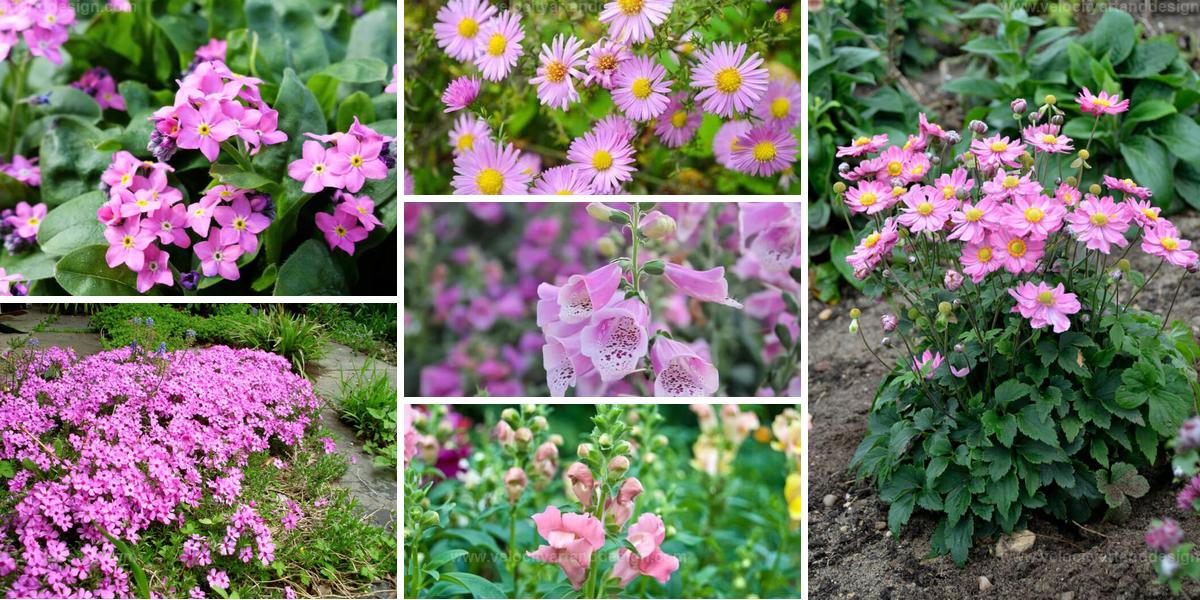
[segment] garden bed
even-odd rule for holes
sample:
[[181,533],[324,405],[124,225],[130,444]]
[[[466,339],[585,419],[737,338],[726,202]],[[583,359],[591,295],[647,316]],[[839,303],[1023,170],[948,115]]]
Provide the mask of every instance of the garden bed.
[[[935,521],[918,510],[895,541],[879,523],[886,523],[888,510],[868,482],[856,482],[847,467],[866,430],[868,409],[885,372],[860,342],[847,334],[848,310],[858,304],[868,331],[876,331],[884,305],[867,305],[860,296],[853,296],[821,318],[826,305],[811,301],[809,334],[810,412],[814,423],[809,438],[809,583],[814,598],[904,598],[919,594],[923,598],[961,598],[980,589],[980,577],[987,577],[997,597],[1072,598],[1168,598],[1167,588],[1152,584],[1156,577],[1149,565],[1150,555],[1143,538],[1152,517],[1174,517],[1187,531],[1200,527],[1200,516],[1177,508],[1169,468],[1161,465],[1150,478],[1151,492],[1133,503],[1132,517],[1123,524],[1102,523],[1064,524],[1037,517],[1028,528],[1038,536],[1030,551],[1001,558],[990,553],[992,544],[978,543],[964,569],[956,567],[949,557],[926,560]],[[1183,270],[1163,270],[1138,298],[1135,305],[1164,314]],[[1200,277],[1185,281],[1171,318],[1185,321],[1195,332],[1200,331]],[[1175,218],[1180,231],[1200,231],[1200,216],[1192,214]],[[1131,252],[1134,270],[1153,271],[1155,258]],[[891,363],[900,353],[884,349],[880,356]],[[1185,587],[1185,597],[1200,595],[1200,588]],[[822,502],[827,495],[836,496],[831,507]]]

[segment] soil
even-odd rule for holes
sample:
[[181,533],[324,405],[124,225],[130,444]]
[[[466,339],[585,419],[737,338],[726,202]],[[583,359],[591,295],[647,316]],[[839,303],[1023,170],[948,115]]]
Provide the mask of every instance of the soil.
[[[977,542],[966,565],[960,569],[947,557],[927,559],[935,520],[918,509],[896,540],[886,529],[887,508],[867,482],[856,482],[847,469],[854,450],[865,435],[868,408],[885,370],[848,331],[850,307],[859,306],[867,339],[880,335],[879,318],[885,308],[851,297],[820,319],[825,304],[810,302],[809,342],[809,409],[814,423],[809,436],[809,591],[813,598],[891,599],[896,598],[955,599],[973,596],[1061,600],[1171,598],[1166,588],[1157,585],[1143,537],[1152,519],[1166,516],[1178,520],[1194,542],[1200,532],[1200,515],[1175,508],[1176,485],[1166,467],[1151,477],[1151,493],[1134,503],[1132,517],[1124,524],[1101,523],[1065,524],[1036,516],[1028,527],[1038,538],[1027,552],[1002,558],[992,554],[993,543]],[[1165,268],[1135,301],[1142,308],[1165,312],[1183,271]],[[1171,318],[1183,319],[1200,338],[1200,276],[1186,278]],[[1191,214],[1172,219],[1183,233],[1192,240],[1200,236],[1200,215]],[[1135,249],[1131,254],[1135,268],[1149,274],[1157,263]],[[1185,588],[1182,598],[1200,598],[1200,584]],[[880,356],[890,364],[899,354],[891,349]],[[987,577],[992,587],[988,592],[980,592],[981,577]],[[823,501],[830,494],[836,499],[829,508]]]

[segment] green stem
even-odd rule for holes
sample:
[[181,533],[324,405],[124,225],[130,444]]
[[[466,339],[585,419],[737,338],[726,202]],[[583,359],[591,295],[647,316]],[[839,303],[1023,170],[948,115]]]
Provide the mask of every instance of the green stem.
[[20,99],[24,94],[29,65],[34,57],[30,54],[25,54],[17,66],[15,75],[16,79],[14,92],[10,104],[10,117],[5,145],[4,154],[11,161],[14,155],[15,132],[21,107]]
[[632,289],[635,294],[640,292],[639,284],[640,276],[640,267],[638,263],[638,257],[640,244],[639,235],[639,231],[640,209],[637,202],[630,203],[632,248],[631,252],[632,266]]
[[1171,302],[1164,318],[1163,324],[1160,332],[1165,330],[1168,326],[1170,322],[1169,319],[1185,279],[1186,279],[1186,274],[1180,278],[1180,279],[1172,298]]
[[514,502],[511,507],[510,518],[510,532],[508,549],[513,585],[513,598],[517,598],[521,597],[519,585],[519,554],[516,548],[517,503]]

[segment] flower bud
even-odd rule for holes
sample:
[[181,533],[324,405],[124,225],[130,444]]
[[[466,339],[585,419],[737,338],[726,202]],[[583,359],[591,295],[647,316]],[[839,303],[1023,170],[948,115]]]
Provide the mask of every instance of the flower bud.
[[676,222],[672,217],[658,211],[651,211],[644,216],[639,224],[639,228],[642,234],[647,238],[660,241],[664,240],[673,235],[676,229]]
[[660,448],[664,447],[668,444],[668,440],[665,435],[661,434],[657,434],[652,440],[654,447]]
[[1162,576],[1167,579],[1171,579],[1178,570],[1179,566],[1178,560],[1172,554],[1165,554],[1160,560],[1159,567],[1159,571]]
[[519,499],[526,487],[528,481],[526,473],[521,468],[513,466],[507,471],[504,478],[505,489],[510,503],[514,503]]
[[612,215],[618,211],[614,210],[603,203],[597,202],[588,203],[587,210],[588,214],[599,221],[607,223]]
[[1074,187],[1076,186],[1078,182],[1077,178],[1073,175],[1070,175],[1066,180],[1067,185]]
[[556,433],[557,434],[551,434],[548,439],[548,442],[556,446],[562,446],[565,442],[562,436]]
[[512,408],[505,408],[501,414],[501,419],[511,425],[518,417],[518,414],[516,410]]
[[846,192],[847,187],[844,182],[838,181],[833,186],[833,191],[837,194],[842,194]]
[[909,319],[913,321],[917,320],[920,315],[919,311],[915,307],[908,310],[908,315]]
[[626,456],[618,455],[611,459],[608,464],[608,470],[610,478],[614,479],[619,478],[625,474],[630,469],[630,461]]
[[1117,264],[1117,268],[1123,272],[1128,272],[1131,268],[1131,264],[1129,260],[1124,258],[1119,260]]
[[1151,524],[1151,530],[1145,535],[1145,541],[1150,548],[1158,552],[1167,553],[1172,551],[1182,543],[1184,536],[1184,532],[1177,521],[1168,518],[1161,520],[1154,520]]
[[586,465],[580,462],[576,462],[571,465],[566,472],[566,478],[569,484],[569,489],[585,510],[591,505],[595,482],[591,472]]
[[515,442],[515,432],[507,421],[500,420],[493,429],[492,436],[502,447],[509,447]]
[[889,348],[893,345],[893,341],[890,337],[886,336],[880,340],[880,346],[884,347]]
[[632,445],[628,441],[624,440],[617,444],[614,450],[618,455],[628,455],[632,453]]
[[1096,195],[1101,194],[1102,190],[1101,186],[1097,184],[1091,184],[1089,187],[1089,193]]
[[956,131],[949,131],[946,135],[946,140],[949,145],[955,145],[961,141],[961,135]]
[[1194,416],[1184,422],[1179,431],[1176,442],[1176,448],[1177,452],[1184,452],[1191,449],[1200,448],[1200,416]]
[[1061,126],[1064,122],[1064,117],[1061,115],[1053,115],[1050,119],[1050,123],[1056,126]]
[[610,258],[616,255],[618,250],[617,243],[612,238],[605,236],[607,237],[601,237],[596,243],[596,248],[598,253],[607,258]]
[[888,313],[881,316],[880,321],[882,329],[886,332],[891,332],[895,330],[898,324],[898,319],[896,315]]
[[849,312],[849,316],[853,319],[858,319],[861,315],[861,310],[857,308],[852,308]]
[[964,352],[965,348],[963,344],[959,343],[953,347],[953,348],[955,352],[960,353]]
[[988,129],[988,125],[984,122],[980,120],[972,120],[968,126],[969,130],[978,135],[983,135],[987,133]]
[[852,335],[858,333],[859,329],[859,319],[852,319],[849,327],[849,331]]
[[1086,149],[1081,149],[1078,153],[1079,158],[1086,160],[1090,158],[1090,152]]
[[437,527],[440,523],[440,514],[434,511],[426,511],[422,516],[420,522],[421,527],[424,528]]
[[938,304],[938,310],[940,314],[945,315],[949,315],[953,310],[951,303],[947,301],[943,301]]
[[781,25],[786,24],[789,20],[791,15],[791,11],[786,7],[777,9],[774,14],[774,20],[777,24]]
[[964,281],[963,275],[960,272],[950,269],[945,272],[944,281],[945,287],[950,291],[955,291],[961,287]]
[[592,446],[587,443],[580,443],[577,448],[577,456],[582,459],[587,457],[592,451]]
[[665,262],[661,259],[655,259],[646,262],[642,266],[642,271],[649,274],[656,275],[662,275],[665,270]]
[[425,463],[432,465],[436,462],[440,448],[438,441],[433,435],[424,435],[418,441],[418,447],[420,451],[422,459]]
[[[848,173],[851,169],[851,165],[846,162],[840,162],[837,169],[840,174]],[[843,192],[845,187],[843,183]]]
[[548,427],[548,423],[546,418],[542,415],[538,415],[534,417],[531,423],[531,428],[533,432],[538,432],[545,431]]
[[1025,113],[1027,109],[1027,104],[1025,100],[1021,98],[1019,98],[1012,101],[1010,105],[1011,110],[1015,113],[1019,115]]
[[520,427],[515,432],[515,441],[519,447],[525,447],[529,445],[533,438],[532,431],[526,427]]
[[1051,94],[1044,97],[1044,104],[1051,106],[1055,105],[1057,101],[1056,96]]
[[611,447],[612,443],[612,437],[607,433],[603,433],[597,441],[601,448],[603,449]]

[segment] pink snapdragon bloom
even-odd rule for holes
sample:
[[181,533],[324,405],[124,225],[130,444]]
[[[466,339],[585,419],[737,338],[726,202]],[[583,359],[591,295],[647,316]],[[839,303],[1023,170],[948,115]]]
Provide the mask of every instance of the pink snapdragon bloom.
[[1197,262],[1198,256],[1196,252],[1189,250],[1192,243],[1188,240],[1180,238],[1180,233],[1173,224],[1165,220],[1161,220],[1155,227],[1145,229],[1141,247],[1143,251],[1150,255],[1159,257],[1173,265],[1184,268],[1190,267]]
[[240,275],[236,261],[243,255],[243,249],[237,245],[226,245],[221,242],[224,235],[220,228],[211,228],[207,239],[198,243],[194,247],[195,254],[201,261],[201,271],[206,277],[218,276],[231,281],[239,279]]
[[666,337],[656,337],[651,353],[651,363],[655,374],[654,387],[654,396],[689,397],[706,397],[715,395],[719,385],[719,375],[717,369],[707,360],[699,355],[689,346]]
[[1103,180],[1105,186],[1114,191],[1120,191],[1127,195],[1135,196],[1144,201],[1153,195],[1152,191],[1148,188],[1139,186],[1131,179],[1128,178],[1120,180],[1108,175],[1104,175]]
[[631,518],[635,505],[636,499],[645,489],[636,477],[628,477],[622,484],[618,491],[617,496],[606,501],[605,512],[612,517],[613,523],[620,528]]
[[588,467],[582,462],[574,462],[566,471],[564,475],[570,486],[571,493],[586,511],[591,505],[595,495],[596,483],[592,473]]
[[1053,199],[1043,195],[1029,195],[1016,198],[1012,204],[1004,207],[1002,222],[1011,233],[1034,240],[1045,240],[1048,236],[1061,228],[1063,220],[1067,213],[1066,209],[1059,203]]
[[614,262],[594,270],[586,275],[571,275],[557,293],[558,319],[568,324],[573,324],[588,321],[594,313],[609,305],[614,299],[623,275],[620,265]]
[[988,172],[1001,168],[1017,168],[1021,165],[1018,160],[1025,149],[1024,145],[1009,138],[997,135],[986,139],[977,139],[971,142],[970,149],[982,170]]
[[107,227],[105,231],[105,237],[110,246],[106,253],[106,262],[111,269],[123,264],[135,271],[142,271],[145,259],[145,251],[155,238],[155,234],[142,228],[138,218],[134,217],[126,219],[119,225]]
[[220,151],[220,143],[238,133],[238,124],[226,117],[217,103],[206,103],[198,109],[186,104],[177,110],[180,129],[177,144],[180,149],[200,149],[201,153],[211,162],[215,162]]
[[1081,111],[1098,117],[1102,115],[1115,115],[1127,111],[1130,103],[1128,99],[1120,100],[1118,94],[1110,95],[1103,91],[1098,95],[1093,95],[1088,88],[1084,87],[1081,93],[1076,99],[1080,106]]
[[665,262],[663,276],[670,283],[678,290],[686,295],[708,302],[713,302],[736,308],[741,308],[742,304],[728,297],[728,284],[724,275],[725,267],[717,267],[704,271],[697,271],[672,262]]
[[581,338],[580,353],[590,359],[604,383],[616,381],[635,371],[638,363],[648,350],[648,340],[649,310],[636,297],[616,303],[595,313],[590,322],[580,333]]
[[145,258],[143,268],[137,272],[136,290],[140,293],[145,293],[155,285],[159,284],[171,287],[174,283],[174,277],[169,264],[169,254],[150,244],[145,250],[144,254]]
[[944,361],[944,358],[940,352],[934,353],[927,349],[921,357],[914,357],[914,362],[913,371],[919,375],[923,375],[926,380],[932,380],[935,372]]
[[636,553],[624,547],[618,553],[617,563],[613,567],[612,576],[618,578],[622,587],[626,586],[640,574],[655,578],[660,584],[665,584],[680,565],[677,558],[662,551],[661,545],[665,539],[665,527],[660,516],[650,513],[643,513],[630,528],[626,539],[634,546]]
[[1067,218],[1070,230],[1079,241],[1085,242],[1087,248],[1097,250],[1105,254],[1109,254],[1113,245],[1123,248],[1129,245],[1124,235],[1130,226],[1131,217],[1123,205],[1116,204],[1110,196],[1099,198],[1089,195]]
[[1072,140],[1061,133],[1058,126],[1049,123],[1040,125],[1027,127],[1023,131],[1023,138],[1025,142],[1042,152],[1051,153],[1067,153],[1073,151]]
[[847,146],[838,146],[836,156],[841,157],[847,156],[852,157],[858,157],[876,152],[883,148],[888,142],[888,136],[885,134],[879,134],[872,137],[860,137],[853,140],[851,144]]
[[904,208],[897,219],[898,223],[907,227],[914,233],[926,231],[933,233],[941,230],[955,208],[955,201],[946,201],[940,191],[930,186],[918,186],[903,197]]
[[535,551],[525,553],[530,558],[559,565],[576,591],[582,587],[594,551],[598,550],[603,546],[605,538],[603,525],[594,516],[574,513],[562,514],[557,507],[550,505],[542,512],[532,516],[539,535],[550,544],[541,546]]
[[365,228],[360,226],[356,216],[346,212],[336,210],[332,213],[318,212],[315,218],[318,229],[324,233],[327,243],[331,249],[341,249],[350,255],[354,254],[355,244],[363,240],[368,236],[368,232]]
[[1017,302],[1012,311],[1020,314],[1030,320],[1030,326],[1035,329],[1051,325],[1055,333],[1063,333],[1070,328],[1069,315],[1077,313],[1082,309],[1075,294],[1066,292],[1062,282],[1052,288],[1044,282],[1035,283],[1023,282],[1007,291]]

